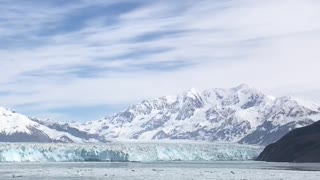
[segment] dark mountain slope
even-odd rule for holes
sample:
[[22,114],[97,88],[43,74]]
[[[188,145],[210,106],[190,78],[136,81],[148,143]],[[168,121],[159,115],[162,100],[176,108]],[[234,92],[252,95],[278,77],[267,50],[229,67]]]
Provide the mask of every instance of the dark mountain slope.
[[259,156],[257,160],[263,161],[278,162],[320,162],[320,121],[319,121],[311,125],[293,130],[284,136],[277,142],[269,145],[264,150]]

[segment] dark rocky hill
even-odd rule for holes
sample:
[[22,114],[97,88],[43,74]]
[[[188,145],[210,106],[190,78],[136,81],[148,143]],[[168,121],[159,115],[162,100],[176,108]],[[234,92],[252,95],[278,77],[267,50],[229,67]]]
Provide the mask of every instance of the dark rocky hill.
[[311,125],[293,130],[284,136],[278,141],[275,143],[268,145],[264,150],[259,156],[257,160],[263,161],[276,162],[320,162],[320,120]]

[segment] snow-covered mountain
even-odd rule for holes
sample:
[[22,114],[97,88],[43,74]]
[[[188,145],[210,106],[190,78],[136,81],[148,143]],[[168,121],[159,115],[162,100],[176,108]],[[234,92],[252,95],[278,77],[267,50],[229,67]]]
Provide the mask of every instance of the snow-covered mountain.
[[6,108],[0,107],[0,142],[75,142],[79,143],[84,142],[98,142],[100,138],[96,135],[92,135],[86,132],[79,131],[79,130],[74,128],[70,125],[59,122],[42,121],[35,119],[29,118],[26,116],[17,113]]
[[215,142],[236,142],[250,144],[266,145],[276,141],[285,134],[292,129],[308,125],[320,119],[320,106],[289,97],[283,97],[277,98],[266,95],[247,85],[241,85],[237,87],[229,89],[213,89],[202,92],[192,89],[184,93],[174,96],[167,96],[149,101],[145,100],[138,104],[130,106],[124,111],[97,121],[91,121],[83,125],[76,126],[82,131],[86,131],[91,134],[97,134],[108,139],[122,139],[155,140],[162,139],[177,139],[200,140]]
[[172,96],[166,96],[149,101],[145,100],[138,104],[130,106],[126,110],[100,120],[94,121],[90,121],[84,124],[80,123],[72,123],[49,121],[45,121],[27,117],[4,108],[0,108],[0,142],[103,142],[115,140],[134,139],[146,141],[153,140],[170,140],[177,139],[216,142],[235,142],[247,144],[267,145],[278,140],[281,137],[293,129],[311,124],[320,119],[320,106],[290,97],[283,97],[277,98],[266,95],[247,85],[241,85],[237,87],[228,89],[217,89],[207,90],[202,92],[192,89],[181,94]]

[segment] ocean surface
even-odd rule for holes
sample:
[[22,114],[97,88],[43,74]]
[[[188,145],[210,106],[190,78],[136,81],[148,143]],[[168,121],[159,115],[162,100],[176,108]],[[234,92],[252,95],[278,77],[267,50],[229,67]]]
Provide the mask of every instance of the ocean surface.
[[237,162],[233,161],[229,162],[223,161],[218,162],[167,162],[145,163],[134,162],[126,163],[86,162],[64,163],[0,163],[0,180],[6,180],[11,179],[30,180],[40,179],[43,180],[98,180],[110,179],[119,180],[161,180],[210,180],[214,179],[229,180],[247,180],[251,179],[260,180],[284,180],[288,179],[293,180],[320,180],[320,164],[298,163],[274,163],[247,161],[243,161]]

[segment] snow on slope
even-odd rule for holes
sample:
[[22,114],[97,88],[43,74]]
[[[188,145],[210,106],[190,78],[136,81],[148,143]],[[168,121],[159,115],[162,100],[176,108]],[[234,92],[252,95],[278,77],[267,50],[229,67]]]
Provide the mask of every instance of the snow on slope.
[[80,142],[84,142],[84,140],[78,137],[74,136],[69,133],[53,129],[41,124],[40,123],[25,116],[14,112],[10,110],[0,107],[0,141],[3,142]]
[[107,138],[149,140],[154,139],[178,139],[201,140],[217,142],[238,142],[242,143],[266,145],[273,142],[292,129],[310,124],[320,119],[320,107],[314,104],[300,101],[290,97],[283,97],[277,98],[263,94],[254,88],[244,84],[237,87],[229,89],[215,89],[199,92],[193,89],[176,96],[166,96],[153,100],[148,101],[144,100],[139,104],[133,105],[129,107],[124,111],[97,121],[92,121],[79,128],[87,131],[91,133],[96,133]]
[[2,107],[0,107],[0,122],[1,124],[0,129],[1,133],[4,133],[9,135],[18,132],[23,133],[27,133],[27,134],[31,133],[29,129],[27,127],[35,126],[36,124],[35,122],[28,120],[30,119],[26,117],[19,114],[17,114],[9,110]]
[[195,143],[109,143],[105,144],[25,144],[0,144],[0,162],[67,162],[90,161],[111,161],[115,162],[138,161],[144,162],[161,161],[198,161],[203,160],[207,161],[218,160],[250,160],[257,157],[263,149],[257,146],[248,146],[232,144]]
[[149,140],[180,139],[198,141],[221,142],[226,142],[250,144],[267,145],[276,141],[281,137],[292,129],[308,125],[320,119],[320,107],[316,104],[290,97],[283,97],[277,98],[263,94],[254,88],[244,84],[237,87],[228,89],[213,89],[199,92],[193,88],[181,94],[170,96],[166,96],[149,101],[145,100],[138,104],[132,105],[125,110],[116,114],[97,121],[91,121],[84,124],[48,121],[44,121],[27,117],[4,108],[0,108],[0,142],[104,142],[117,140],[136,139],[142,141]]

